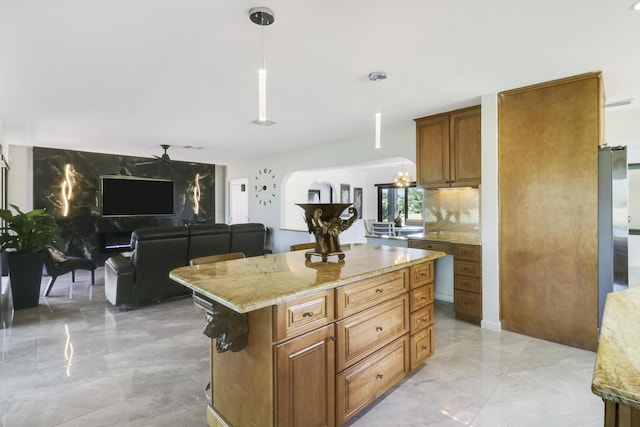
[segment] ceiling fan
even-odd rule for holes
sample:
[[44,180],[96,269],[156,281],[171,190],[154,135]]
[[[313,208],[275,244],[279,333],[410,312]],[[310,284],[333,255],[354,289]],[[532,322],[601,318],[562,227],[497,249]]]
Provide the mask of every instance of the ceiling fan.
[[136,163],[136,166],[143,165],[152,164],[162,162],[171,163],[172,161],[169,156],[167,152],[167,151],[170,147],[171,146],[166,144],[162,144],[160,145],[164,152],[161,156],[153,155],[153,156],[156,160],[145,162]]

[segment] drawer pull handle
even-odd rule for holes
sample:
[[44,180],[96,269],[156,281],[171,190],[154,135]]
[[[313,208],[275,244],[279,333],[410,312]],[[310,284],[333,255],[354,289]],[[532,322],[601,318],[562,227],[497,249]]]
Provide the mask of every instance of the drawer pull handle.
[[422,350],[424,351],[428,349],[428,347],[426,346],[422,346]]
[[426,323],[424,322],[428,322],[428,318],[425,317],[421,319],[421,322]]
[[376,291],[376,293],[383,293],[384,289],[382,288],[377,288]]
[[381,373],[380,373],[376,375],[376,379],[381,379],[385,376]]
[[422,277],[426,277],[429,275],[425,272],[422,272],[420,276]]
[[381,326],[377,326],[376,329],[376,331],[383,331],[383,327]]
[[427,297],[426,296],[422,296],[421,299],[421,301],[427,300]]
[[302,317],[311,317],[315,314],[312,312],[307,312],[303,313]]
[[333,336],[328,337],[332,340],[330,341],[334,341],[335,343],[336,339],[336,338],[337,337]]

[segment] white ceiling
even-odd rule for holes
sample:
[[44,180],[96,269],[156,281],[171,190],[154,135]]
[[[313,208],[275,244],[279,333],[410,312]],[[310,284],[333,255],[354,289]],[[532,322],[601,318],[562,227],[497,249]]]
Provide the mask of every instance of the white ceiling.
[[[603,71],[608,102],[631,98],[640,103],[640,12],[630,11],[632,0],[368,0],[264,0],[0,0],[0,136],[5,144],[20,144],[147,156],[161,153],[160,144],[171,144],[171,158],[227,164],[241,159],[370,136],[373,146],[373,117],[377,101],[377,86],[367,78],[371,71],[386,71],[389,79],[379,83],[384,129],[389,131],[412,126],[413,118],[478,103],[481,95],[592,71]],[[275,12],[275,23],[264,29],[264,50],[268,72],[268,118],[278,123],[270,128],[251,124],[257,117],[257,68],[260,60],[260,28],[248,19],[249,8],[265,5]],[[183,146],[204,147],[197,151]]]

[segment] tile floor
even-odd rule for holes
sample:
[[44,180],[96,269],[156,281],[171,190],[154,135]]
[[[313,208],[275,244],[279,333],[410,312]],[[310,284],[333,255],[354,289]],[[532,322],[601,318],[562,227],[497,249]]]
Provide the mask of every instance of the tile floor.
[[[79,272],[73,286],[66,276],[59,278],[49,297],[42,298],[39,308],[17,311],[10,326],[0,329],[0,427],[143,426],[206,426],[204,386],[207,382],[208,344],[201,331],[205,321],[188,298],[123,312],[105,302],[103,274],[98,269],[95,286],[89,286],[89,276]],[[436,353],[422,368],[380,399],[373,407],[348,423],[350,427],[396,426],[602,426],[603,403],[589,391],[595,353],[576,349],[504,331],[497,334],[454,319],[451,304],[436,302],[435,342]]]

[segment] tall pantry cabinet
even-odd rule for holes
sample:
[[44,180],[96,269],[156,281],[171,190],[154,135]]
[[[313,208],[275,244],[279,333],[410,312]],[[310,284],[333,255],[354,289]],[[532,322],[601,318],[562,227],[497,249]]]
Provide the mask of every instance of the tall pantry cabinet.
[[598,147],[602,139],[603,94],[601,73],[591,73],[500,93],[498,98],[499,240],[500,300],[501,322],[504,329],[568,345],[591,350],[596,349],[597,329],[598,268]]

